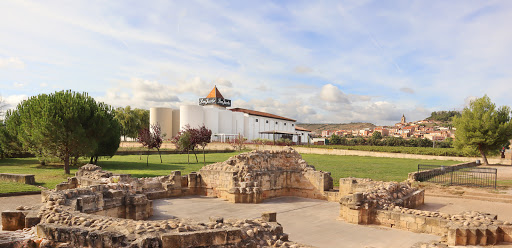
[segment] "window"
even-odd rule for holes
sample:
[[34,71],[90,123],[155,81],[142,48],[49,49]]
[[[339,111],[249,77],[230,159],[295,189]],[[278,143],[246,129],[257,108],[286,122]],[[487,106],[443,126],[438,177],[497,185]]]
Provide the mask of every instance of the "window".
[[268,123],[268,120],[266,120],[266,123]]
[[284,123],[285,127],[287,124],[288,123]]
[[258,122],[258,119],[255,119],[255,122]]
[[291,125],[294,126],[294,124]]
[[277,125],[278,123],[279,122],[274,123]]

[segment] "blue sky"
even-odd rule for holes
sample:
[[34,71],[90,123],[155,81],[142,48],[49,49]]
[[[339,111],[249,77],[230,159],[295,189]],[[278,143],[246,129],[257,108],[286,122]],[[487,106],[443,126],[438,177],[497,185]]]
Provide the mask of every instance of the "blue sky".
[[0,3],[0,94],[9,107],[13,107],[21,100],[34,95],[68,89],[87,92],[98,100],[112,105],[145,108],[166,106],[175,108],[182,104],[197,104],[197,98],[206,96],[213,86],[217,85],[222,94],[233,101],[233,106],[269,112],[296,119],[300,122],[327,123],[366,122],[382,125],[397,123],[403,113],[410,120],[418,120],[429,116],[432,110],[461,110],[469,100],[486,94],[498,105],[510,105],[512,52],[512,1],[217,1],[11,1],[7,0]]

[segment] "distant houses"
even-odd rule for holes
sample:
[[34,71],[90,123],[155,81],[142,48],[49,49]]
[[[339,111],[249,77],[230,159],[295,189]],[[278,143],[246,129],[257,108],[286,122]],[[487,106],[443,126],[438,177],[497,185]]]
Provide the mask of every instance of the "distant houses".
[[436,123],[430,120],[423,120],[412,122],[406,122],[405,114],[403,115],[400,122],[395,124],[394,126],[380,126],[373,128],[366,128],[358,130],[323,130],[320,137],[329,138],[334,134],[340,136],[352,136],[371,137],[375,131],[380,132],[383,137],[392,136],[397,137],[401,137],[405,139],[416,138],[425,138],[434,141],[443,141],[447,138],[455,138],[455,128],[435,125]]

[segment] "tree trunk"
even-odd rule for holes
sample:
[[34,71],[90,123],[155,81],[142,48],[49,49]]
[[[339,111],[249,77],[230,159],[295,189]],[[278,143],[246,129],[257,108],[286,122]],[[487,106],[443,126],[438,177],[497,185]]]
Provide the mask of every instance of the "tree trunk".
[[89,164],[93,164],[93,160],[94,156],[91,156]]
[[196,159],[196,163],[198,163],[198,160],[197,155],[195,151],[196,150],[192,150],[194,154]]
[[162,161],[161,154],[159,149],[157,149],[158,152],[160,157],[161,163],[164,163]]
[[149,156],[150,152],[149,154],[149,150],[148,148],[147,157],[147,168],[148,166],[148,162]]
[[97,165],[98,157],[100,156],[95,156],[94,163],[96,165]]
[[481,146],[480,144],[479,146],[479,150],[482,156],[483,162],[484,165],[488,165],[488,161],[486,155]]
[[66,154],[64,160],[64,166],[65,172],[66,174],[70,174],[70,165],[69,167],[70,159],[69,154]]
[[205,165],[205,147],[203,147],[203,165]]

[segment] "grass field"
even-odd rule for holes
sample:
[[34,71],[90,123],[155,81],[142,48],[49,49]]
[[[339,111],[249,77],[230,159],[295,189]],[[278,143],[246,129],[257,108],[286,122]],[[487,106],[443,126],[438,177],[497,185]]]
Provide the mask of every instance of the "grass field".
[[409,172],[417,171],[417,164],[449,165],[461,163],[457,161],[425,160],[415,159],[380,158],[376,157],[350,156],[325,155],[311,154],[302,154],[303,158],[311,165],[315,166],[315,169],[330,172],[336,186],[339,184],[339,178],[348,177],[370,178],[374,180],[389,181],[402,181],[406,179]]
[[[418,163],[429,164],[439,164],[446,165],[458,163],[454,161],[423,160],[369,157],[324,155],[304,154],[303,158],[310,164],[315,166],[317,170],[330,171],[336,186],[339,182],[339,178],[348,176],[371,178],[375,180],[394,181],[401,181],[407,178],[407,173],[415,171]],[[98,165],[109,171],[116,173],[130,174],[135,177],[150,177],[170,174],[174,170],[181,170],[183,175],[200,169],[203,165],[202,154],[198,154],[199,163],[195,163],[194,155],[190,156],[191,165],[187,165],[187,154],[169,154],[161,156],[164,163],[160,163],[159,155],[149,155],[149,166],[146,166],[146,156],[132,155],[119,156],[99,161]],[[41,166],[35,158],[0,159],[0,173],[34,174],[38,185],[52,189],[57,184],[66,180],[69,175],[64,174],[62,166],[57,164]],[[0,184],[0,193],[29,191],[38,190],[34,186],[9,183]],[[223,161],[236,154],[236,152],[230,153],[216,153],[206,154],[206,164]],[[70,172],[74,175],[78,168],[72,167]],[[82,163],[88,162],[85,159]]]

